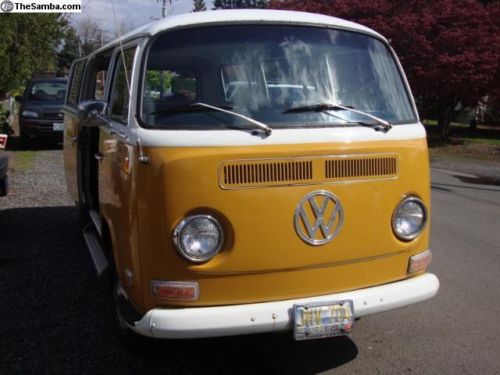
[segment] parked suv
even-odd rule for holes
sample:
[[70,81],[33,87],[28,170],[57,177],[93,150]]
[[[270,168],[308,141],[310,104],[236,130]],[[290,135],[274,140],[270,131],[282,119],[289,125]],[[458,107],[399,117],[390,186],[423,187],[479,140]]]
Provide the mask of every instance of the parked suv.
[[62,78],[45,78],[41,79],[34,79],[29,82],[23,96],[16,97],[16,99],[22,103],[19,113],[19,117],[20,135],[23,141],[27,141],[33,138],[53,138],[62,141],[62,132],[64,128],[64,116],[61,110],[65,98],[67,81]]

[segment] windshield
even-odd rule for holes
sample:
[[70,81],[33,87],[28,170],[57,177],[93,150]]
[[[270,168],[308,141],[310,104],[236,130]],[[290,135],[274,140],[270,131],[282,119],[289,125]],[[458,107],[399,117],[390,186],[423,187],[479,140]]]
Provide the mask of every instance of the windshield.
[[219,128],[223,125],[238,124],[245,122],[241,118],[203,108],[196,110],[178,110],[198,101],[232,110],[274,127],[295,127],[336,125],[348,122],[367,122],[367,117],[351,111],[332,110],[316,111],[288,111],[293,107],[323,103],[333,103],[357,109],[389,121],[393,124],[415,122],[416,118],[400,73],[390,51],[384,43],[367,35],[347,31],[314,27],[267,25],[241,25],[200,28],[168,32],[159,36],[152,44],[147,58],[143,89],[142,121],[152,127],[174,129]]
[[66,89],[66,82],[39,81],[40,82],[34,82],[29,89],[28,96],[28,100],[33,101],[56,101],[63,102],[65,97]]

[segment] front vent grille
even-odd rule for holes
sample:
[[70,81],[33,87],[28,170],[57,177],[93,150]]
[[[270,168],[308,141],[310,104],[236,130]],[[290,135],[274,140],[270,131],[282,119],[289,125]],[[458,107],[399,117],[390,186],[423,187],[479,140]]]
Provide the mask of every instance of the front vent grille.
[[389,178],[397,176],[397,160],[396,156],[388,155],[382,156],[371,156],[367,157],[363,156],[353,156],[329,159],[325,160],[325,176],[327,180],[348,180],[381,178]]
[[312,160],[297,160],[291,161],[281,160],[247,161],[231,161],[225,162],[221,167],[220,182],[223,188],[244,188],[268,186],[280,186],[304,183],[311,181],[313,177]]
[[302,185],[310,185],[331,184],[349,182],[356,182],[394,179],[398,177],[399,162],[397,154],[365,154],[314,156],[268,159],[244,159],[223,161],[220,165],[218,178],[220,187],[224,189],[240,189]]

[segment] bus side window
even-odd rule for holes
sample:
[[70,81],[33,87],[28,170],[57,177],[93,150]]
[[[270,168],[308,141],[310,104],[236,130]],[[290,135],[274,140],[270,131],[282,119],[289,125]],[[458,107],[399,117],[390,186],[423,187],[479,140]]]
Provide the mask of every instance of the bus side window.
[[74,62],[72,71],[71,78],[68,89],[68,94],[66,102],[67,105],[75,108],[78,102],[81,84],[84,69],[86,60],[84,59]]
[[135,47],[125,50],[123,53],[123,59],[121,51],[117,56],[116,66],[113,79],[110,105],[111,103],[111,118],[124,124],[127,124],[129,103],[129,87],[131,80],[131,74],[134,56],[135,54]]

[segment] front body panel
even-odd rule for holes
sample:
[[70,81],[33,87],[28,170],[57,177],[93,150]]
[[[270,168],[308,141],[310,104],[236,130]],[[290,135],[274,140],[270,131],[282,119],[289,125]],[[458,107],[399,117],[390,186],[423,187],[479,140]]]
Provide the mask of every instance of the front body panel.
[[[392,232],[391,217],[398,202],[407,194],[418,195],[429,207],[429,175],[426,139],[401,141],[341,143],[244,147],[147,148],[146,152],[150,158],[149,165],[139,165],[137,195],[143,288],[147,290],[150,280],[194,280],[200,283],[200,299],[191,303],[166,303],[145,294],[144,309],[169,305],[209,305],[259,302],[317,295],[353,289],[389,282],[407,277],[408,257],[428,248],[429,227],[413,242],[401,242]],[[234,160],[290,159],[312,159],[312,181],[271,186],[244,186],[230,190],[221,183],[224,163]],[[344,223],[337,236],[330,243],[320,246],[312,246],[299,238],[294,225],[294,213],[298,203],[309,193],[318,190],[328,191],[338,198],[344,209]],[[209,262],[199,265],[190,264],[181,258],[172,243],[172,231],[185,216],[193,213],[212,214],[220,220],[224,228],[225,242],[222,251]],[[370,157],[387,154],[396,156],[398,173],[378,178],[360,178],[351,176],[325,181],[324,158]]]
[[122,286],[133,300],[142,301],[138,249],[138,231],[136,207],[136,186],[135,182],[136,170],[134,163],[136,156],[136,149],[127,143],[123,137],[117,136],[115,131],[107,129],[100,131],[99,156],[100,160],[98,164],[99,183],[98,188],[99,196],[100,212],[108,227],[112,247],[115,266],[121,281]]

